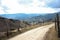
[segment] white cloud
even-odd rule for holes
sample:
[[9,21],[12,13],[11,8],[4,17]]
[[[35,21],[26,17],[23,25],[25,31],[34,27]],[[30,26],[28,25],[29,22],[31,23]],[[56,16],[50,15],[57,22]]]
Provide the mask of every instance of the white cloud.
[[[52,8],[48,8],[46,7],[45,1],[41,1],[41,2],[37,0],[32,0],[31,2],[27,0],[25,1],[25,3],[23,3],[24,1],[22,2],[23,4],[19,3],[19,1],[21,1],[21,0],[2,0],[2,5],[4,5],[7,6],[9,8],[9,10],[7,10],[8,13],[54,13],[54,12],[57,12],[58,10],[56,10]],[[0,8],[0,13],[4,13],[4,11],[3,10],[1,10],[2,6],[1,6],[1,8]],[[27,1],[27,4],[25,4],[26,2]],[[29,2],[30,2],[30,3]]]
[[15,12],[20,13],[53,13],[57,11],[51,8],[42,8],[30,7],[25,8],[27,7],[23,7],[23,9],[22,7],[20,11],[20,9],[13,10],[15,9],[7,11],[10,13],[17,13]]
[[27,5],[28,3],[28,5],[32,3],[34,1],[30,0],[18,0],[18,3],[23,5]]
[[4,12],[0,6],[0,15],[1,13],[4,14]]

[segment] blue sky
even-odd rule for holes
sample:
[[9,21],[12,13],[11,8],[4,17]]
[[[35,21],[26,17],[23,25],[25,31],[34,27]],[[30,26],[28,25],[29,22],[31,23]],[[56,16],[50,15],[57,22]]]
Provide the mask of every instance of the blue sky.
[[26,13],[27,14],[34,13],[32,14],[37,13],[41,13],[39,14],[44,13],[52,13],[59,12],[60,10],[60,4],[59,6],[60,0],[0,0],[0,14],[7,14],[20,13]]

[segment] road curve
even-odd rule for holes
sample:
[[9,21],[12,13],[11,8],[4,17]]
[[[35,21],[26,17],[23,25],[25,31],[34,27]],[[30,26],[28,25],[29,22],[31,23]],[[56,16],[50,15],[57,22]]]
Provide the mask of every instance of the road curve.
[[50,24],[50,25],[43,26],[33,29],[22,34],[20,34],[12,38],[8,39],[9,40],[44,40],[44,35],[45,37],[46,32],[48,32],[50,28],[54,26],[54,24]]

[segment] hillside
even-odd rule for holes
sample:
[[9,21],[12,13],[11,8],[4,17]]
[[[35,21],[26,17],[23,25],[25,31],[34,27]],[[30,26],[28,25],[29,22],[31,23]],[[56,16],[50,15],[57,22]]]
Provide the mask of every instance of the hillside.
[[5,18],[4,17],[0,17],[0,32],[6,32],[7,30],[10,31],[16,29],[26,27],[24,26],[29,24],[28,23],[24,21],[17,20]]
[[[5,32],[5,35],[6,35],[6,32],[7,34],[10,33],[10,32],[15,31],[18,34],[19,31],[25,32],[24,30],[29,30],[29,29],[32,29],[33,27],[34,26],[35,29],[35,26],[37,27],[38,25],[41,26],[42,25],[50,24],[49,22],[53,22],[55,20],[55,14],[44,14],[44,15],[38,14],[36,15],[36,14],[22,14],[22,15],[20,14],[18,15],[18,14],[14,14],[14,15],[13,14],[2,14],[2,15],[0,15],[0,33]],[[46,23],[46,24],[43,23]],[[21,15],[19,16],[19,15]],[[29,15],[31,15],[29,16]],[[36,25],[34,26],[34,25]],[[25,16],[24,16],[25,15]],[[22,19],[21,18],[22,18]],[[15,30],[16,30],[16,31]],[[21,32],[20,32],[21,33]],[[1,36],[1,35],[0,36]]]
[[29,22],[29,23],[33,22],[38,23],[39,22],[43,22],[43,20],[46,21],[53,20],[55,16],[55,14],[29,14],[19,13],[21,14],[18,13],[16,14],[1,14],[0,16],[10,19],[18,20],[25,21]]
[[26,14],[22,13],[19,13],[15,14],[0,14],[0,16],[5,17],[11,19],[23,20],[28,20],[26,19],[30,18],[34,16],[38,16],[40,14]]

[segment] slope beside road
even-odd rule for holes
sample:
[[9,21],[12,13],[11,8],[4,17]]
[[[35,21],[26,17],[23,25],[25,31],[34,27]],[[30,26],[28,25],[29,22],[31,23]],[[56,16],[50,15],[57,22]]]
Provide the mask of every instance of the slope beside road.
[[49,30],[51,28],[55,25],[53,24],[49,24],[51,25],[42,26],[31,30],[24,33],[18,35],[12,38],[8,39],[9,40],[44,40],[44,37],[45,35]]

